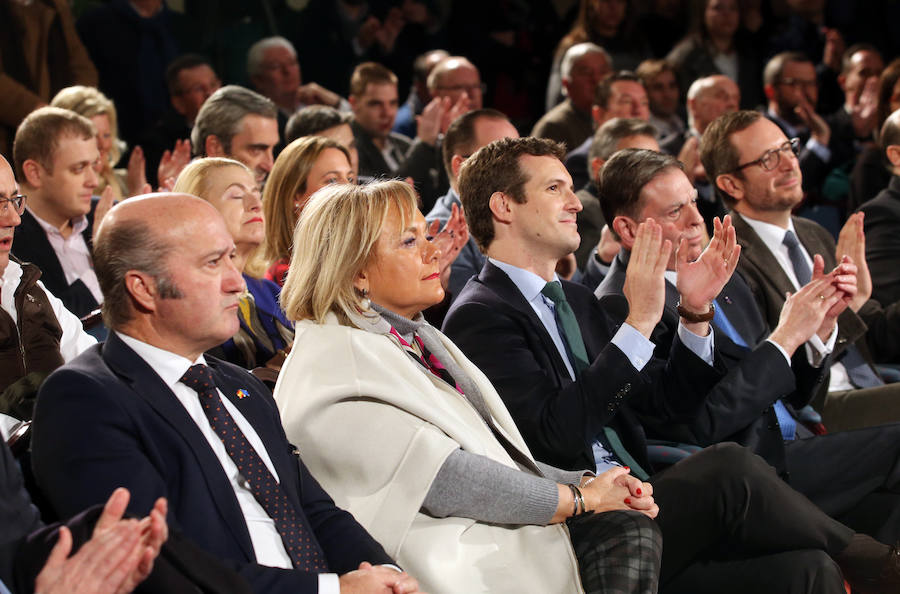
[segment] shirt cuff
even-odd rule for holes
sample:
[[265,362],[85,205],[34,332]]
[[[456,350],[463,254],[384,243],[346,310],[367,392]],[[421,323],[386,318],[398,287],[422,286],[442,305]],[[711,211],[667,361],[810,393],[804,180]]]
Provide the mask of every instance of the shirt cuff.
[[684,345],[692,352],[709,365],[712,365],[714,360],[714,332],[710,331],[706,336],[702,337],[695,334],[683,326],[679,320],[678,329],[678,335]]
[[820,143],[814,138],[810,137],[806,144],[806,148],[818,156],[823,161],[827,163],[831,158],[831,151],[827,146]]
[[809,340],[805,344],[807,358],[811,366],[819,368],[826,356],[832,352],[835,344],[838,332],[838,325],[837,323],[827,341],[824,344],[817,334],[813,334]]
[[318,594],[340,594],[340,587],[339,576],[334,573],[320,573],[318,576]]
[[770,339],[766,339],[766,341],[773,345],[782,355],[785,359],[789,367],[791,366],[791,359],[788,355],[786,351],[777,343]]
[[611,342],[623,352],[637,371],[641,371],[652,356],[655,344],[645,337],[633,327],[628,324],[623,323],[612,339]]

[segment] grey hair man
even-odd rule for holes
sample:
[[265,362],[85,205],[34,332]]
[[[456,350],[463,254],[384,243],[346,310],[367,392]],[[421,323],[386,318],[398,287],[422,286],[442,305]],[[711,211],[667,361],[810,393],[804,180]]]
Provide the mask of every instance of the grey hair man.
[[236,85],[229,85],[219,89],[204,103],[197,116],[191,136],[192,146],[197,157],[227,157],[240,161],[250,168],[260,186],[264,183],[274,163],[273,149],[279,142],[277,108],[272,101],[253,91]]

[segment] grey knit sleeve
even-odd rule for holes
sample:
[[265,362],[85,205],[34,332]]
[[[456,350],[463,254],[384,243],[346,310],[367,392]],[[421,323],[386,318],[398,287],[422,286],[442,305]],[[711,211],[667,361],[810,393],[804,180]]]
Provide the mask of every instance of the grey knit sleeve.
[[594,472],[589,470],[573,471],[565,470],[536,461],[535,463],[538,467],[544,476],[561,484],[570,484],[579,485],[584,476],[593,476]]
[[555,513],[558,505],[558,494],[556,483],[552,480],[532,475],[509,467],[482,456],[457,449],[447,458],[435,477],[422,505],[423,512],[435,517],[458,516],[496,524],[524,524],[547,525]]

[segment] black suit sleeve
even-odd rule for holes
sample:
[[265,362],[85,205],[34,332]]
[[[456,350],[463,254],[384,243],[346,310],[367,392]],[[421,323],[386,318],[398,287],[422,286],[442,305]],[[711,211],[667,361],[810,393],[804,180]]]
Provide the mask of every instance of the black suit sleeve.
[[32,505],[30,497],[24,486],[23,479],[17,463],[4,440],[0,448],[0,580],[9,587],[13,587],[13,571],[15,558],[21,544],[29,533],[41,527],[40,517],[37,509]]

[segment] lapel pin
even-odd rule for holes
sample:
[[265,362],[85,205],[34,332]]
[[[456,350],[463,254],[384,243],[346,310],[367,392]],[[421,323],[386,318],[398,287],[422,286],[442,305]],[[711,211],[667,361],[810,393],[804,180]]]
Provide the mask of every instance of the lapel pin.
[[732,305],[732,301],[729,296],[725,295],[724,298],[725,303],[730,305],[731,303]]
[[242,399],[248,397],[249,393],[244,389],[242,388],[237,390],[236,394],[238,398],[238,399]]

